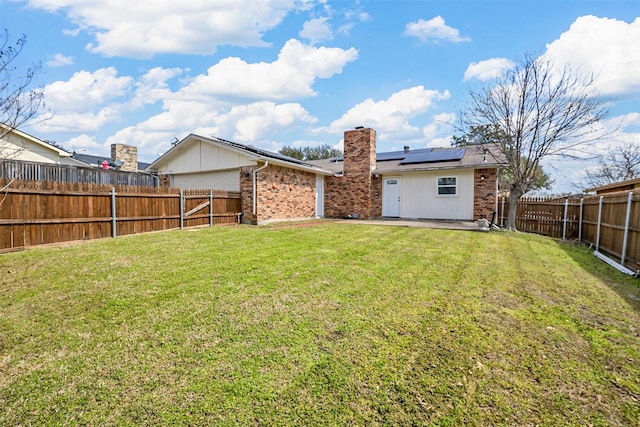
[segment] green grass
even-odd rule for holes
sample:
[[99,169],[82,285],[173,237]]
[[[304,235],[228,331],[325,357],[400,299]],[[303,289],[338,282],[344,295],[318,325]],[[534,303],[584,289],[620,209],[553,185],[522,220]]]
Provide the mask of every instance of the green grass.
[[640,425],[640,282],[610,268],[581,247],[538,236],[515,233],[485,233],[328,223],[309,227],[219,227],[141,235],[0,255],[0,425],[550,425]]

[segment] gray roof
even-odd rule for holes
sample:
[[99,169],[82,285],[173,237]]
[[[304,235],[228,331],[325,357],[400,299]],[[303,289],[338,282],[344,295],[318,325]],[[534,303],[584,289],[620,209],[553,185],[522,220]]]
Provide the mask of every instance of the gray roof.
[[195,134],[190,134],[168,151],[152,162],[146,169],[152,172],[163,159],[167,159],[177,154],[179,147],[194,140],[203,141],[215,145],[225,147],[233,151],[242,153],[249,158],[256,160],[265,160],[291,168],[303,170],[324,175],[331,175],[331,171],[323,168],[311,162],[304,161],[277,153],[238,143],[213,136],[207,137]]
[[[73,152],[72,157],[73,158],[80,161],[92,166],[96,166],[100,167],[103,161],[106,160],[110,163],[113,161],[111,157],[91,155],[87,154],[83,154],[75,152]],[[144,170],[151,163],[142,162],[138,162],[138,170]]]
[[[382,174],[421,171],[431,171],[466,168],[472,169],[481,168],[495,168],[503,166],[506,162],[498,146],[494,144],[481,145],[462,147],[432,148],[417,149],[405,151],[399,151],[376,153],[376,172]],[[343,157],[338,157],[329,159],[309,161],[313,164],[336,173],[343,173]]]

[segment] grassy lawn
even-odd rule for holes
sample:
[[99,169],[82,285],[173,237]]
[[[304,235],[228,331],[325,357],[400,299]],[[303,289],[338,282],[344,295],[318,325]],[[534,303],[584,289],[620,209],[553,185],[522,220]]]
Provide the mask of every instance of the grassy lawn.
[[640,282],[614,270],[591,255],[586,248],[528,234],[470,232],[329,223],[302,228],[218,227],[143,235],[0,255],[0,425],[553,425],[640,425]]

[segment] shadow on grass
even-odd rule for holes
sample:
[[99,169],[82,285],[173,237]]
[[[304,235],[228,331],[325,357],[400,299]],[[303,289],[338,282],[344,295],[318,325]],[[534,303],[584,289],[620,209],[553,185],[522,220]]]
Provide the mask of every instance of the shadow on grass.
[[601,280],[620,296],[632,307],[637,311],[640,311],[640,279],[630,276],[619,271],[602,261],[593,255],[593,249],[586,244],[570,240],[565,241],[557,240],[558,246],[588,273]]

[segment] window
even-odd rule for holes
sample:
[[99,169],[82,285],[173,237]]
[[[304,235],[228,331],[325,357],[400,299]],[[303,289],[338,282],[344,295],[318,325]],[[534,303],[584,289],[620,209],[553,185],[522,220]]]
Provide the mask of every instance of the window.
[[456,177],[438,177],[438,195],[456,195]]

